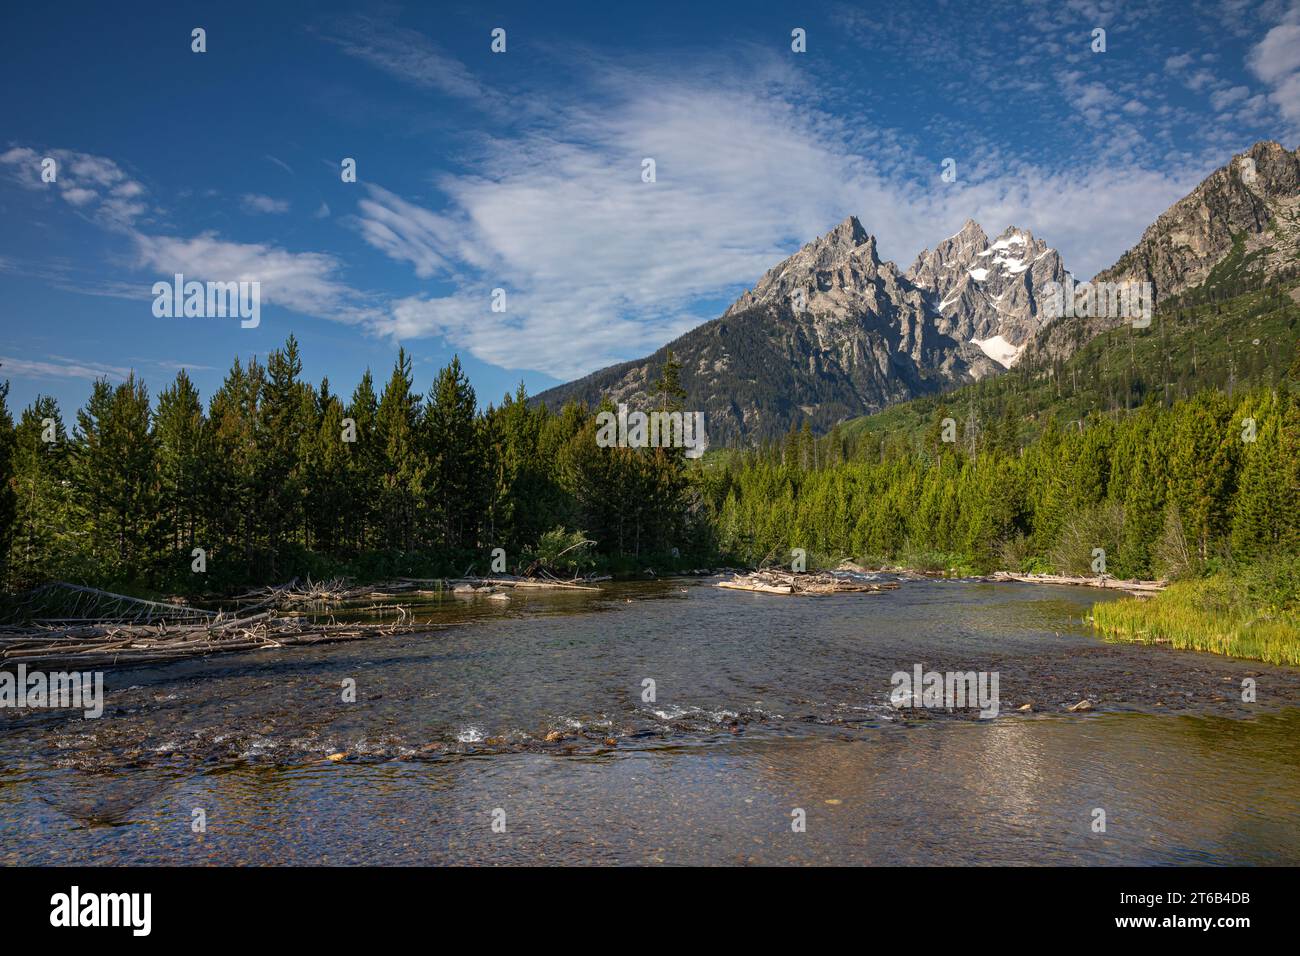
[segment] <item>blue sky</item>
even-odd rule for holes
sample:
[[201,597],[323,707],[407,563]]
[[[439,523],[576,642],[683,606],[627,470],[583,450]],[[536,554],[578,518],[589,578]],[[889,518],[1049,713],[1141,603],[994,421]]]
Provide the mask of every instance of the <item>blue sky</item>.
[[[42,393],[56,395],[68,420],[98,374],[116,381],[134,369],[156,394],[184,365],[208,398],[235,356],[266,355],[292,331],[302,344],[306,376],[348,394],[367,365],[383,380],[401,343],[414,355],[420,389],[457,352],[484,404],[524,380],[531,392],[641,354],[715,315],[769,267],[852,213],[902,267],[973,217],[993,234],[1014,223],[1049,241],[1076,275],[1089,276],[1112,263],[1159,213],[1216,167],[1259,139],[1300,142],[1300,0],[1150,4],[992,0],[982,3],[324,4],[139,4],[129,16],[105,4],[16,5],[7,11],[0,68],[5,94],[0,130],[0,373],[11,381],[14,412]],[[261,282],[262,321],[252,330],[229,318],[155,318],[151,286],[178,271],[188,279]],[[341,181],[342,158],[356,158],[358,182]],[[57,182],[40,181],[42,158],[57,160]],[[206,29],[207,53],[191,52],[192,28]],[[491,30],[506,29],[506,53],[491,53]],[[807,53],[791,52],[793,28],[806,30]],[[506,311],[492,312],[492,289],[506,289]],[[643,158],[656,160],[656,182],[642,182]],[[957,181],[940,178],[945,158],[956,160]],[[1095,28],[1106,30],[1106,52],[1091,50]]]

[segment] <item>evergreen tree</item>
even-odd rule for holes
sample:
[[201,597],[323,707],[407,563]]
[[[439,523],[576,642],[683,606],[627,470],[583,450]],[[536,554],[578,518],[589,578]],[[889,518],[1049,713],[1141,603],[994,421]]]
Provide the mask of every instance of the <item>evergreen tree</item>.
[[1243,462],[1233,508],[1231,538],[1233,552],[1237,557],[1250,558],[1277,551],[1292,543],[1300,504],[1283,455],[1283,422],[1288,410],[1277,398],[1270,396],[1267,403],[1257,408],[1253,403],[1243,403],[1233,418],[1239,424],[1245,417],[1255,420],[1254,441],[1243,441]]
[[10,546],[9,569],[10,581],[15,590],[31,587],[52,579],[84,577],[86,536],[79,533],[72,505],[68,442],[61,413],[53,397],[39,396],[24,410],[14,432],[14,460],[15,524]]
[[264,381],[263,368],[254,360],[250,360],[246,369],[237,358],[220,387],[209,402],[208,423],[203,440],[205,469],[203,533],[198,542],[208,553],[208,573],[221,580],[258,581],[256,541],[261,537],[254,518],[260,513],[255,498],[254,484],[257,450],[258,404]]
[[424,454],[428,462],[428,511],[433,531],[432,540],[444,546],[456,549],[470,549],[477,543],[477,523],[486,506],[486,489],[480,431],[476,426],[476,397],[456,356],[439,374],[425,408],[423,434]]
[[160,394],[155,419],[159,489],[160,546],[164,553],[164,567],[178,573],[183,568],[188,569],[191,552],[198,544],[198,536],[204,512],[205,462],[204,458],[205,420],[199,393],[183,368],[172,384]]
[[315,427],[310,415],[315,403],[309,386],[299,381],[302,365],[295,336],[289,335],[284,348],[273,351],[266,362],[265,383],[261,391],[256,418],[253,493],[258,505],[258,526],[260,542],[271,578],[278,579],[281,573],[279,566],[281,552],[301,526],[302,478],[299,460],[304,434]]
[[381,494],[384,456],[377,429],[378,404],[371,371],[367,369],[355,389],[347,408],[347,417],[351,420],[353,441],[344,443],[346,458],[345,485],[350,495],[344,515],[344,537],[355,551],[378,545],[374,537]]
[[378,453],[381,463],[379,504],[378,513],[383,526],[384,547],[409,552],[416,547],[416,532],[427,490],[428,463],[420,442],[420,396],[413,392],[412,361],[402,348],[377,406],[375,427]]
[[72,459],[73,487],[82,529],[89,535],[89,553],[106,568],[112,579],[128,582],[143,581],[155,557],[154,543],[158,517],[158,490],[152,417],[147,388],[132,375],[114,389],[103,379],[97,382],[88,406],[78,412]]
[[0,384],[0,590],[3,590],[9,579],[9,555],[14,533],[17,514],[17,498],[15,472],[16,442],[13,420],[7,404],[10,383],[6,380]]

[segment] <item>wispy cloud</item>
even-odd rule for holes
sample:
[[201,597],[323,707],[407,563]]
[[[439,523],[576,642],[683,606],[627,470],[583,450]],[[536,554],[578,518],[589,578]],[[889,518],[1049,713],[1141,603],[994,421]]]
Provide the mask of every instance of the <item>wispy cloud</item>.
[[295,175],[292,167],[288,163],[269,153],[264,155],[268,161],[279,167],[291,175]]
[[501,95],[482,84],[464,64],[420,32],[396,26],[384,19],[358,14],[331,19],[312,30],[322,39],[336,46],[345,54],[357,58],[410,85],[485,105],[502,105]]
[[243,194],[240,200],[241,208],[246,212],[252,214],[286,214],[290,208],[290,203],[286,200],[277,199],[263,194]]
[[[159,235],[140,227],[136,221],[145,210],[123,204],[143,194],[143,187],[125,175],[114,160],[69,150],[39,150],[26,146],[14,146],[0,156],[0,165],[11,169],[14,179],[29,189],[54,189],[70,206],[113,234],[124,236],[131,245],[130,267],[150,273],[137,282],[117,277],[107,280],[91,274],[85,266],[57,260],[23,261],[10,257],[0,259],[0,271],[40,277],[55,287],[83,294],[128,299],[149,299],[152,282],[178,273],[200,281],[257,281],[263,303],[338,322],[368,326],[385,313],[376,297],[352,288],[343,280],[341,260],[327,253],[291,251],[269,242],[235,242],[208,231],[194,236]],[[251,193],[241,197],[241,206],[250,213],[285,213],[289,202]],[[40,178],[40,160],[48,155],[60,161],[56,183],[43,183]],[[27,362],[22,367],[55,375],[55,365]]]
[[136,234],[137,265],[168,277],[177,272],[200,281],[259,281],[263,301],[304,313],[347,322],[363,322],[367,313],[359,304],[359,294],[338,278],[342,267],[336,257],[316,252],[292,252],[266,243],[241,243],[224,240],[210,233],[188,238]]
[[131,369],[59,356],[51,355],[42,360],[25,359],[0,354],[0,377],[21,377],[37,379],[65,378],[92,379],[103,377],[119,381],[127,378]]

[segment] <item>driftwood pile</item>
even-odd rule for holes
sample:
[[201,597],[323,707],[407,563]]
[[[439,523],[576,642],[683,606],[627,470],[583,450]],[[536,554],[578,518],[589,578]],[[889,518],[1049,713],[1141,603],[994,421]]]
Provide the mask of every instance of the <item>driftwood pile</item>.
[[245,610],[271,606],[287,609],[297,608],[306,610],[370,600],[387,602],[405,597],[432,597],[447,594],[497,593],[504,589],[544,589],[599,590],[593,582],[609,580],[609,576],[591,577],[560,580],[545,574],[537,577],[521,577],[510,575],[497,575],[485,577],[437,578],[396,578],[390,581],[364,586],[351,586],[341,579],[322,582],[300,584],[296,580],[286,584],[249,592],[234,599],[237,603],[246,604]]
[[270,612],[248,617],[217,618],[202,624],[89,624],[61,628],[34,626],[0,631],[0,666],[24,663],[30,666],[74,666],[82,668],[99,668],[159,662],[226,652],[357,640],[382,634],[406,633],[436,629],[436,625],[414,623],[408,619],[384,624],[320,624],[301,617],[274,617]]
[[[398,579],[378,585],[352,586],[340,579],[323,582],[298,581],[248,592],[231,599],[232,610],[211,610],[174,602],[149,601],[64,582],[51,583],[17,597],[7,616],[12,623],[0,623],[0,668],[18,665],[94,668],[161,662],[227,652],[358,640],[375,636],[437,630],[439,625],[416,621],[408,609],[393,599],[467,593],[505,597],[502,589],[528,588],[598,590],[591,582],[600,578],[567,581],[505,577],[447,579]],[[395,616],[395,620],[382,622],[321,620],[322,612],[341,607]],[[366,606],[364,601],[384,602]]]
[[775,570],[762,570],[754,572],[737,574],[730,579],[717,582],[717,587],[739,590],[788,595],[819,595],[854,592],[865,593],[876,593],[899,588],[899,583],[868,581],[856,576],[831,572],[797,573]]

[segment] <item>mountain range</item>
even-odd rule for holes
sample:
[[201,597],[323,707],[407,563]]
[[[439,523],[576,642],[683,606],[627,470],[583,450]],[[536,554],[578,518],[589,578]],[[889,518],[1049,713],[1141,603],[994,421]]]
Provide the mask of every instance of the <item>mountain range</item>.
[[[815,432],[902,401],[947,390],[1004,371],[1017,363],[1065,357],[1089,339],[1119,324],[1123,319],[1054,317],[1048,306],[1050,284],[1064,282],[1068,274],[1059,253],[1027,230],[1010,225],[992,240],[973,219],[933,249],[923,250],[906,272],[878,256],[876,238],[852,215],[775,266],[718,317],[695,328],[645,358],[611,366],[537,395],[536,400],[556,407],[573,400],[593,407],[606,398],[637,408],[652,406],[655,382],[670,351],[680,364],[687,409],[704,411],[710,445],[770,440],[807,419]],[[1261,142],[1220,168],[1158,218],[1135,245],[1093,281],[1151,282],[1157,299],[1192,289],[1229,261],[1234,269],[1268,277],[1293,268],[1300,259],[1300,150],[1290,152],[1275,142]]]

